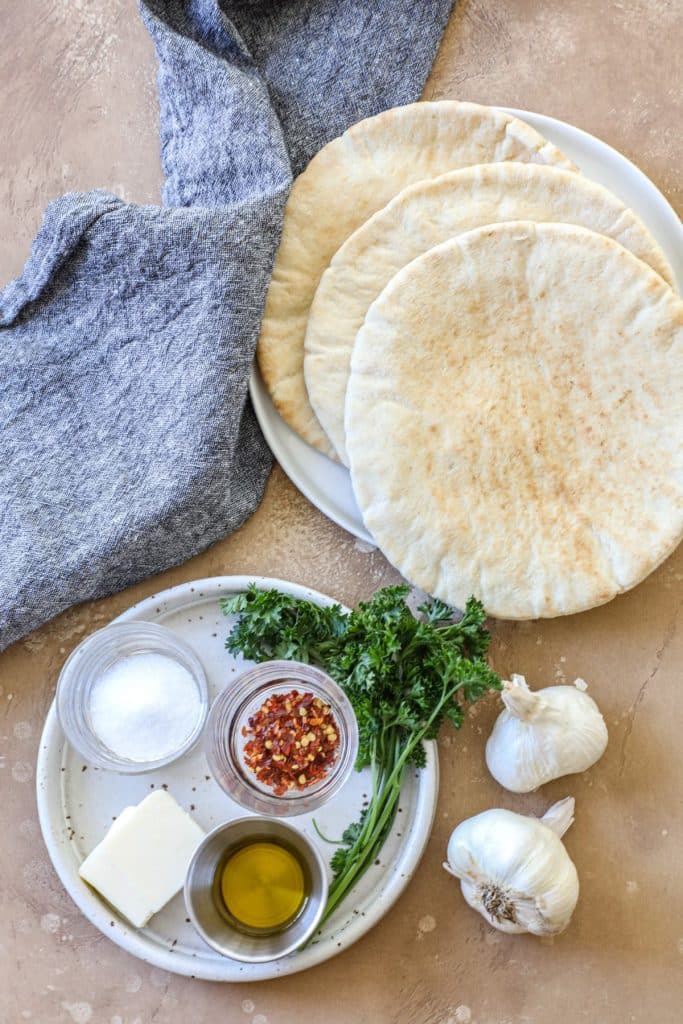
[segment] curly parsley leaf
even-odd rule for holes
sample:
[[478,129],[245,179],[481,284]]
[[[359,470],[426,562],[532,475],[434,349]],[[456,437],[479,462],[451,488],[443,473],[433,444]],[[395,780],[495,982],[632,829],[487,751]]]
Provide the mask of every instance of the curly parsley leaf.
[[224,615],[240,614],[240,618],[226,641],[226,647],[233,654],[242,653],[245,658],[258,662],[276,659],[296,660],[301,662],[323,664],[326,657],[326,648],[346,630],[346,617],[338,604],[322,607],[312,602],[300,600],[276,590],[259,590],[253,582],[246,592],[221,600],[220,604]]

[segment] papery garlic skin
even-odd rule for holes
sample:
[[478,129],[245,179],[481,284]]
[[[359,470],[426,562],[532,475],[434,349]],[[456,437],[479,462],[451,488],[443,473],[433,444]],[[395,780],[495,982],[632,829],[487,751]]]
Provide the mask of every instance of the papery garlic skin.
[[554,779],[587,770],[601,757],[607,747],[608,733],[604,719],[595,701],[577,686],[562,685],[531,691],[522,675],[513,675],[511,680],[503,683],[502,699],[506,706],[497,719],[486,746],[486,762],[492,776],[505,788],[515,793],[527,793]]
[[462,893],[468,904],[476,910],[495,928],[506,933],[530,933],[541,936],[558,934],[568,925],[578,900],[579,884],[576,869],[560,838],[573,821],[574,799],[568,798],[552,806],[542,820],[501,809],[492,809],[468,819],[456,827],[449,840],[444,868],[460,880]]

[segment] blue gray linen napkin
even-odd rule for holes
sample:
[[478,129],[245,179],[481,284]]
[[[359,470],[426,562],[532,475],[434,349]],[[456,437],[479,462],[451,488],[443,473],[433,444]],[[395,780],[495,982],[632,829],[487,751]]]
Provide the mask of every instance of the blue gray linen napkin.
[[454,0],[234,0],[146,0],[140,10],[157,49],[164,187],[162,207],[128,205],[106,191],[67,194],[49,205],[23,274],[0,294],[0,650],[74,602],[105,595],[183,561],[240,525],[258,506],[270,467],[270,457],[247,398],[247,383],[284,206],[292,178],[320,147],[358,119],[418,98]]

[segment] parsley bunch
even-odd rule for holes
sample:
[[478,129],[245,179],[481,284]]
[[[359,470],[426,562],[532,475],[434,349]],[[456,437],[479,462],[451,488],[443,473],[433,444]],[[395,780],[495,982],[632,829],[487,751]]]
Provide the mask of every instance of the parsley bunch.
[[324,918],[328,917],[377,856],[393,825],[405,771],[410,764],[420,767],[425,763],[424,741],[435,739],[445,719],[459,729],[464,718],[463,702],[473,702],[501,686],[500,679],[484,660],[491,638],[484,625],[485,615],[482,603],[470,597],[462,619],[454,621],[452,608],[436,599],[417,608],[422,617],[415,617],[404,602],[410,588],[405,585],[384,588],[347,615],[337,604],[326,608],[273,590],[261,591],[252,584],[246,592],[220,602],[225,615],[241,615],[225,644],[229,650],[253,661],[284,659],[313,663],[326,671],[343,688],[355,711],[359,730],[358,770],[369,766],[373,785],[369,803],[359,820],[347,828],[331,861],[334,876]]

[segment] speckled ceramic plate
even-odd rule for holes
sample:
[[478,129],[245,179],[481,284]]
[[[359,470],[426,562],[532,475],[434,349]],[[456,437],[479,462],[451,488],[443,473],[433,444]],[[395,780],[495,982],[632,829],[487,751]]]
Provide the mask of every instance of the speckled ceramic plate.
[[[64,886],[85,916],[107,937],[135,956],[166,970],[203,979],[234,982],[260,980],[305,970],[335,955],[366,933],[396,901],[416,868],[430,834],[438,791],[438,765],[435,744],[429,744],[426,768],[407,777],[395,826],[382,852],[379,864],[372,867],[327,923],[316,941],[303,951],[272,963],[249,965],[224,958],[205,945],[188,921],[181,893],[138,931],[117,915],[78,876],[79,865],[106,832],[115,816],[127,805],[137,803],[154,788],[166,787],[206,830],[246,812],[228,798],[210,776],[201,746],[166,769],[137,776],[119,775],[88,766],[68,745],[59,726],[53,704],[46,720],[37,763],[37,799],[41,828],[52,862]],[[249,577],[221,577],[185,584],[160,593],[127,610],[118,620],[140,620],[163,623],[193,645],[205,668],[212,698],[250,663],[231,656],[223,646],[232,621],[221,614],[218,599],[243,590],[252,579],[261,587],[276,587],[293,595],[329,605],[332,598],[284,581]],[[359,815],[364,796],[369,792],[369,771],[354,774],[332,802],[311,815],[288,819],[318,845],[327,861],[334,849],[320,840],[312,826],[312,816],[326,836],[336,836]]]
[[[595,137],[564,122],[538,114],[511,108],[502,108],[525,121],[562,150],[586,176],[610,189],[638,214],[660,244],[674,270],[679,289],[683,293],[683,225],[665,198],[652,182],[622,154]],[[250,383],[251,398],[262,430],[275,457],[292,481],[312,503],[331,519],[362,540],[374,543],[365,527],[354,496],[348,471],[307,444],[280,418],[271,401],[259,373],[255,368]]]

